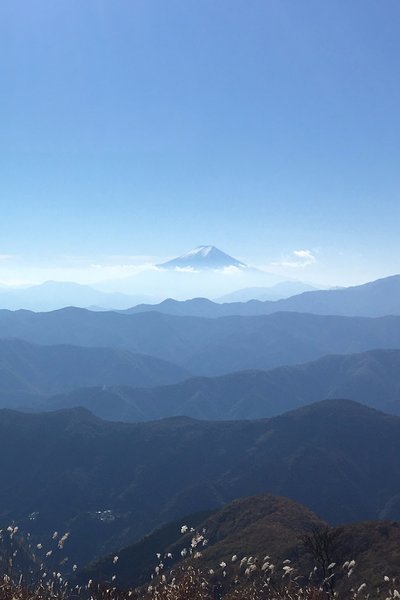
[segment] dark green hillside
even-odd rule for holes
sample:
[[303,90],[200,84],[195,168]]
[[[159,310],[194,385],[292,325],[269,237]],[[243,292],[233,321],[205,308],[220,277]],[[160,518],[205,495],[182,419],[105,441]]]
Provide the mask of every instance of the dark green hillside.
[[[4,410],[0,412],[0,466],[2,477],[0,492],[0,519],[4,524],[14,520],[43,540],[52,530],[71,531],[70,552],[80,564],[134,541],[156,527],[190,513],[219,507],[235,498],[267,492],[286,496],[307,505],[324,519],[332,523],[381,518],[396,519],[400,518],[400,420],[352,402],[332,400],[309,406],[270,420],[261,421],[209,422],[180,418],[140,424],[111,423],[99,420],[83,409],[33,415]],[[31,513],[39,513],[34,521],[28,520]]]

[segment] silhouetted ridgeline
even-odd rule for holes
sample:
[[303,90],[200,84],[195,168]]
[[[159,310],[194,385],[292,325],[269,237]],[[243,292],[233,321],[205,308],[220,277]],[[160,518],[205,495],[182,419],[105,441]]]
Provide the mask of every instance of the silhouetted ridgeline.
[[155,305],[146,304],[138,305],[124,312],[133,313],[155,311],[182,316],[218,317],[232,315],[252,316],[285,311],[289,311],[328,315],[375,317],[400,314],[400,275],[394,275],[389,277],[366,283],[362,285],[339,289],[307,291],[284,299],[273,301],[250,300],[246,302],[230,302],[219,304],[203,298],[198,298],[181,302],[170,299]]
[[392,414],[400,414],[400,350],[376,350],[359,354],[326,356],[314,362],[291,366],[280,367],[269,371],[243,371],[213,378],[192,378],[174,385],[160,386],[148,389],[118,386],[78,389],[66,394],[44,399],[37,406],[38,410],[54,410],[83,405],[101,418],[126,421],[143,421],[182,415],[207,420],[251,419],[271,417],[312,402],[327,398],[349,398]]

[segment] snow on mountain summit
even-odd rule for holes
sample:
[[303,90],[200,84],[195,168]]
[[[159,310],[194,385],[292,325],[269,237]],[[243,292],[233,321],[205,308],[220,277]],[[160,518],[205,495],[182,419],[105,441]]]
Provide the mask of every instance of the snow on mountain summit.
[[212,246],[200,246],[191,250],[187,253],[181,256],[180,258],[182,258],[192,256],[201,256],[206,257],[215,248]]
[[214,246],[210,245],[201,245],[180,256],[157,266],[164,269],[191,269],[195,270],[216,269],[221,269],[229,267],[235,267],[241,269],[246,268],[246,265],[229,255],[223,252]]

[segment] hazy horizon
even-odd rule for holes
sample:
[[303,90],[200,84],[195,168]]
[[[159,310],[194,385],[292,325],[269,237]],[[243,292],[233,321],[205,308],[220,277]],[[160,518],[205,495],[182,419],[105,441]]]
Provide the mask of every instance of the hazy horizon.
[[200,244],[212,244],[245,263],[280,276],[327,286],[352,286],[399,272],[399,185],[400,86],[397,75],[400,44],[397,28],[400,6],[393,0],[383,5],[375,0],[301,3],[257,0],[250,6],[238,0],[218,2],[185,0],[107,3],[102,1],[33,0],[23,5],[7,0],[0,5],[1,64],[3,88],[0,144],[2,217],[0,252],[0,282],[7,284],[35,284],[50,280],[95,284],[108,281],[116,290],[125,277],[152,270],[153,265],[186,252]]
[[[125,294],[152,295],[159,300],[166,297],[187,298],[201,295],[209,297],[215,297],[247,287],[272,287],[281,282],[302,282],[318,288],[346,287],[360,284],[390,276],[397,273],[383,273],[368,279],[360,277],[351,281],[345,277],[339,281],[313,279],[309,267],[314,266],[317,260],[313,254],[306,250],[299,250],[282,260],[282,264],[273,261],[268,264],[257,264],[245,263],[247,268],[243,270],[232,268],[203,270],[194,268],[166,270],[161,264],[177,257],[171,255],[162,257],[150,256],[108,257],[97,263],[91,261],[89,257],[60,257],[60,263],[25,266],[19,266],[16,271],[21,274],[21,279],[15,278],[14,264],[22,261],[15,257],[3,257],[1,272],[7,276],[0,278],[0,285],[7,289],[21,289],[53,282],[87,285],[108,292],[117,292]],[[205,289],[203,294],[195,291]],[[244,258],[233,257],[244,262]],[[11,278],[7,278],[8,267]]]

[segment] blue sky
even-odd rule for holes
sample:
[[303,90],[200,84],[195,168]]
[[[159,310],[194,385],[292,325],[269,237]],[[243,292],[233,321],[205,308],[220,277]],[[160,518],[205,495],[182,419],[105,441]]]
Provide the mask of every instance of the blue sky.
[[399,272],[400,164],[399,1],[395,0],[336,0],[332,3],[319,0],[167,0],[56,0],[2,1],[0,5],[0,208],[0,282],[37,281],[52,278],[92,281],[122,276],[130,267],[180,254],[199,244],[213,244],[244,261],[304,280],[333,284],[351,284]]

